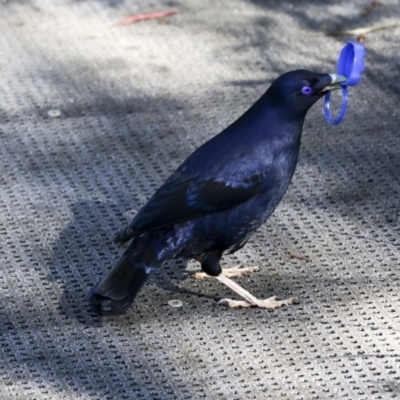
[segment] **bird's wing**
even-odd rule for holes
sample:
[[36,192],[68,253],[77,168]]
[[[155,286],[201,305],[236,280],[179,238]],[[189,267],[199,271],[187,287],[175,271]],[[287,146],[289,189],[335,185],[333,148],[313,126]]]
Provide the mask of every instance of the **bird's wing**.
[[226,211],[259,195],[268,171],[257,173],[243,179],[227,182],[220,179],[211,179],[203,180],[194,176],[186,176],[176,171],[157,191],[135,217],[126,229],[122,230],[113,241],[121,243],[127,241],[133,237],[145,232],[184,222],[217,212]]

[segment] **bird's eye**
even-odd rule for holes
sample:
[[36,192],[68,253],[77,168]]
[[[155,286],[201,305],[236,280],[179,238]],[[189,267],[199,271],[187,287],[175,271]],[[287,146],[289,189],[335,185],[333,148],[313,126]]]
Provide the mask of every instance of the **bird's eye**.
[[309,86],[304,86],[301,91],[302,93],[306,95],[310,95],[312,92],[312,88]]

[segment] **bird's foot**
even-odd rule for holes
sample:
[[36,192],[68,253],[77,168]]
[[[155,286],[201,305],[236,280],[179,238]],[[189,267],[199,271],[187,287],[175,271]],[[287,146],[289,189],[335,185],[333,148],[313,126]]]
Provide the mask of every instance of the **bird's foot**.
[[274,296],[267,299],[262,300],[258,299],[252,299],[252,302],[241,300],[233,300],[226,298],[219,301],[218,304],[224,304],[231,308],[236,308],[243,307],[241,308],[256,307],[268,309],[273,309],[278,308],[284,306],[288,306],[295,303],[295,300],[292,298],[283,300],[279,300],[277,296]]
[[[240,265],[235,267],[227,269],[222,269],[222,275],[229,278],[236,277],[240,277],[245,274],[250,273],[252,273],[259,270],[259,266],[245,267],[241,265]],[[193,275],[195,279],[199,280],[207,278],[211,278],[213,277],[203,272],[197,272]]]
[[276,296],[263,300],[258,299],[242,287],[232,280],[221,274],[214,278],[227,286],[241,296],[244,300],[239,301],[228,299],[224,299],[220,300],[218,304],[227,304],[231,308],[246,307],[256,307],[268,309],[274,309],[285,305],[287,306],[296,303],[294,299],[279,300]]

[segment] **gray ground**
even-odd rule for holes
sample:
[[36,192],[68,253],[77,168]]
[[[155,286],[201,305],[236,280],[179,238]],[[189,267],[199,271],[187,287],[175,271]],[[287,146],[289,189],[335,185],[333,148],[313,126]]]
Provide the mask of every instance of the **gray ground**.
[[[322,115],[322,102],[316,105],[306,119],[299,165],[288,192],[275,214],[240,253],[223,258],[225,267],[240,264],[261,266],[260,272],[237,280],[259,297],[297,297],[301,304],[273,311],[254,309],[233,310],[215,305],[218,299],[232,294],[214,280],[197,282],[186,272],[196,270],[199,265],[170,262],[146,286],[129,312],[120,318],[102,318],[92,313],[84,297],[90,287],[108,270],[121,252],[110,240],[184,158],[246,110],[280,73],[301,67],[321,72],[334,72],[337,55],[349,36],[326,37],[324,30],[350,29],[399,21],[400,1],[388,0],[365,16],[363,12],[369,1],[288,1],[234,0],[131,1],[3,0],[0,6],[0,152],[1,171],[0,202],[1,215],[0,300],[0,398],[11,399],[377,399],[400,398],[400,229],[399,28],[367,34],[367,68],[361,85],[352,91],[346,120],[338,127],[329,126]],[[178,7],[181,13],[160,21],[147,21],[123,27],[112,27],[118,21],[135,13],[168,9]],[[182,308],[170,308],[168,300],[182,300]],[[49,116],[59,110],[60,118]]]

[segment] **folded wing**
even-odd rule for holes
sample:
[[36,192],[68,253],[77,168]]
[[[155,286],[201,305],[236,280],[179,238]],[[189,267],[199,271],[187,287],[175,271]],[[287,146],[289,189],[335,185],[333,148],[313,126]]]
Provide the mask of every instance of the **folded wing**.
[[239,180],[234,180],[226,182],[221,179],[213,179],[203,180],[198,177],[181,174],[178,170],[162,185],[135,217],[126,229],[122,230],[113,240],[118,243],[123,243],[140,234],[195,219],[210,214],[228,210],[252,199],[259,195],[268,173],[264,171]]

